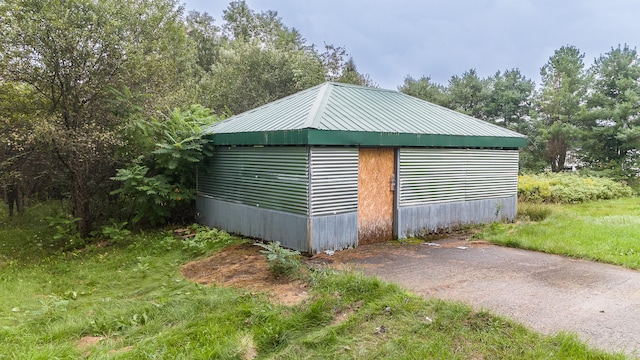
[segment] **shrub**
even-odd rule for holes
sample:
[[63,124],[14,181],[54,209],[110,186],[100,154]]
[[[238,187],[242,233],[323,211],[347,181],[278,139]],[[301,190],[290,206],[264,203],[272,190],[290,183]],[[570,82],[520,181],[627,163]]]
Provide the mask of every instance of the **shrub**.
[[632,196],[634,191],[628,186],[622,183],[606,178],[602,178],[591,176],[581,176],[571,173],[546,173],[537,175],[525,175],[519,176],[518,191],[518,197],[521,202],[530,202],[537,203],[541,202],[554,203],[576,203],[604,199],[611,199]]

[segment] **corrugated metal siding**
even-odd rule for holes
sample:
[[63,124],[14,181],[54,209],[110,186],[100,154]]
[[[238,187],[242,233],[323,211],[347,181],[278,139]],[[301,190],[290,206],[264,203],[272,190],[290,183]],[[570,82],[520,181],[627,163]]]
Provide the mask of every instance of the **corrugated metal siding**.
[[308,150],[304,147],[266,147],[262,148],[246,147],[218,148],[213,156],[204,163],[205,169],[201,168],[198,172],[198,191],[199,195],[257,207],[304,215],[308,214]]
[[355,211],[353,212],[335,215],[315,216],[310,219],[312,227],[312,253],[318,253],[327,250],[339,250],[357,247],[358,243],[358,213]]
[[399,179],[399,206],[406,206],[430,203],[464,201],[514,196],[517,191],[518,151],[471,149],[412,149],[404,148],[400,150]]
[[457,228],[464,225],[506,220],[511,221],[515,218],[517,210],[517,197],[515,196],[501,198],[426,204],[398,208],[398,237],[402,238],[426,235],[431,232],[435,232]]
[[358,201],[358,148],[317,148],[313,147],[310,151],[310,176],[311,180],[310,203],[310,212],[312,216],[340,214],[357,211]]
[[196,205],[200,215],[199,221],[208,226],[219,228],[232,233],[258,238],[269,241],[278,241],[285,247],[304,252],[310,251],[308,244],[308,216],[277,211],[200,196],[196,200]]

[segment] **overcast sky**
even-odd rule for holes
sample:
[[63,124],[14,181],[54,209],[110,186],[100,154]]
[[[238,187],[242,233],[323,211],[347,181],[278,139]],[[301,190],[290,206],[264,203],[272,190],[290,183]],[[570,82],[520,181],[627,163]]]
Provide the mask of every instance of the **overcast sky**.
[[[539,71],[556,49],[564,45],[574,45],[585,54],[585,65],[591,66],[595,58],[617,46],[627,44],[634,49],[640,42],[640,0],[421,0],[246,0],[249,7],[255,11],[276,10],[286,26],[296,28],[308,42],[321,46],[326,43],[344,47],[353,58],[359,71],[368,74],[381,88],[396,89],[408,74],[416,78],[429,75],[433,81],[446,85],[451,75],[458,75],[474,67],[482,78],[501,70],[517,68],[526,76],[539,84],[540,80]],[[202,0],[186,0],[186,9],[209,13],[221,25],[222,12],[230,1]]]

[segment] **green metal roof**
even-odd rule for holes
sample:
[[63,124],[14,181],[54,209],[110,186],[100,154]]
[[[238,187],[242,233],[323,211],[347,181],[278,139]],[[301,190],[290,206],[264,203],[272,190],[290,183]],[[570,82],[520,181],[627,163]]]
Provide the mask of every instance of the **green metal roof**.
[[518,133],[396,91],[327,82],[230,118],[206,128],[205,132],[210,133],[215,145],[340,145],[385,146],[455,147],[477,147],[514,148],[526,146],[526,137]]

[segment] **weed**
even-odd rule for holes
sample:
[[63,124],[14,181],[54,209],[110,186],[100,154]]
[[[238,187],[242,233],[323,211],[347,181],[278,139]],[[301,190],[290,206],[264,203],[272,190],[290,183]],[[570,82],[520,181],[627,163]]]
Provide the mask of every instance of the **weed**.
[[503,208],[504,208],[504,204],[502,202],[498,201],[494,204],[495,211],[494,212],[495,221],[496,220],[497,222],[500,218],[500,214]]
[[[191,255],[201,255],[211,250],[214,244],[219,244],[224,245],[228,244],[233,239],[229,234],[224,231],[213,228],[213,229],[196,224],[194,224],[183,232],[183,238],[181,242],[181,249]],[[165,246],[173,246],[176,239],[174,235],[172,234],[163,240]]]
[[255,245],[264,248],[259,252],[265,254],[270,270],[276,275],[285,275],[289,277],[295,277],[298,273],[298,271],[301,267],[300,252],[283,248],[278,241],[265,244],[256,241]]

